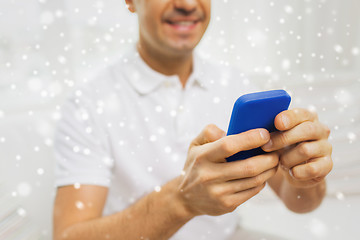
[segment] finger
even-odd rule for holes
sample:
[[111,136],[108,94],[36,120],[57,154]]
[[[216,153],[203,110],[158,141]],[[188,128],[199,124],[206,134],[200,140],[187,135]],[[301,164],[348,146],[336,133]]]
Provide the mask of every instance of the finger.
[[218,162],[224,162],[225,158],[229,157],[238,152],[252,149],[257,148],[265,144],[269,141],[270,137],[269,132],[265,129],[254,129],[239,134],[231,135],[222,138],[217,141],[208,144],[204,147],[205,149],[206,158],[210,159],[211,161]]
[[319,122],[313,122],[307,121],[300,124],[289,130],[282,132],[277,132],[271,133],[271,140],[261,148],[266,152],[275,151],[292,145],[301,142],[315,140],[324,139],[328,137],[329,130],[326,126]]
[[239,192],[259,186],[263,184],[269,179],[276,174],[277,170],[277,167],[274,167],[254,177],[233,180],[221,183],[222,184],[215,185],[215,191],[223,195],[232,194]]
[[242,191],[228,196],[228,203],[229,201],[232,205],[233,210],[234,209],[251,198],[259,193],[266,185],[266,183],[263,184],[259,186]]
[[309,121],[314,121],[318,119],[318,117],[316,113],[305,109],[300,108],[296,108],[296,109],[287,110],[282,112],[277,115],[274,121],[275,126],[278,130],[283,131],[288,130],[304,122]]
[[280,161],[281,165],[287,169],[289,169],[295,166],[311,159],[318,158],[323,156],[330,155],[332,150],[332,145],[326,140],[320,140],[318,141],[304,142],[289,150],[284,152],[280,157]]
[[321,178],[325,177],[332,169],[333,165],[333,163],[330,156],[326,156],[321,158],[313,159],[312,161],[305,164],[300,165],[296,166],[291,169],[291,173],[293,177],[294,178],[301,181],[312,180],[312,179]]
[[196,146],[205,144],[211,142],[213,142],[225,136],[226,135],[224,131],[213,124],[209,124],[211,125],[207,125],[197,137],[193,140],[191,144]]
[[250,158],[244,160],[231,162],[227,162],[223,164],[218,164],[214,166],[218,168],[218,174],[217,178],[223,181],[227,181],[239,179],[255,177],[264,172],[268,170],[278,166],[279,158],[277,153],[266,154],[260,155]]

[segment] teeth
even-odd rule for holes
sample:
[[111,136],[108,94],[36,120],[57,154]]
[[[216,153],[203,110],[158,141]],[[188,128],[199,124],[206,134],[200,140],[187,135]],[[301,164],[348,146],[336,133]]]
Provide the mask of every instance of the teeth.
[[177,25],[184,26],[189,26],[194,24],[194,22],[192,21],[182,21],[174,23]]

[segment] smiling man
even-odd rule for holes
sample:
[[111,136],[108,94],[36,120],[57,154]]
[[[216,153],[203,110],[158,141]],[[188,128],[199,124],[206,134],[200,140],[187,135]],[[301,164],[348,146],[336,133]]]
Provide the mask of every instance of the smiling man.
[[[193,51],[201,39],[210,21],[210,0],[126,0],[129,11],[137,13],[139,20],[139,39],[136,46],[78,90],[62,107],[62,118],[58,125],[55,141],[57,163],[56,178],[57,192],[54,209],[54,239],[221,239],[238,238],[237,219],[234,210],[262,190],[266,182],[290,210],[301,213],[313,210],[321,203],[326,191],[325,177],[332,169],[331,146],[328,141],[329,129],[318,121],[317,115],[303,109],[295,109],[282,112],[275,118],[275,126],[281,131],[270,134],[264,129],[255,129],[238,135],[226,136],[222,129],[226,129],[233,104],[237,97],[254,89],[241,73],[218,66],[198,58]],[[226,158],[238,152],[261,146],[268,153],[236,162],[226,162]]]
[[193,57],[192,57],[194,49],[201,39],[210,21],[210,1],[127,1],[130,11],[137,12],[139,20],[139,31],[140,35],[139,39],[138,50],[142,58],[151,68],[160,73],[167,75],[178,75],[184,87],[186,82],[192,71]]

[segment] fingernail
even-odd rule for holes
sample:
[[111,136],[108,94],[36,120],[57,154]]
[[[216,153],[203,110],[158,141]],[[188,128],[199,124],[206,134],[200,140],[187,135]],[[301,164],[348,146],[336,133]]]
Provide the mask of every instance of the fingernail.
[[281,118],[282,121],[285,128],[288,128],[290,124],[289,118],[286,116],[284,114]]
[[263,144],[263,149],[270,149],[273,145],[273,143],[271,139],[270,138],[269,142],[267,142],[264,146]]
[[261,138],[265,140],[268,139],[268,132],[265,130],[262,129],[260,130],[259,131]]

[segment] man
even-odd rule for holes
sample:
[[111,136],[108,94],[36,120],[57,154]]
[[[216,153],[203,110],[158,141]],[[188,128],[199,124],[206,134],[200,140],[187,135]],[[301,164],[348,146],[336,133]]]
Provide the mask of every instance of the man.
[[[319,122],[315,114],[303,109],[295,109],[282,112],[275,118],[275,126],[281,131],[270,134],[265,129],[257,129],[229,137],[217,126],[226,127],[232,105],[238,96],[253,89],[240,75],[233,75],[231,71],[219,72],[217,67],[203,62],[193,55],[193,51],[205,32],[210,19],[210,0],[126,0],[129,11],[138,13],[140,37],[136,49],[131,51],[80,90],[63,106],[63,118],[59,124],[56,140],[56,151],[59,164],[56,183],[58,187],[54,210],[54,239],[169,239],[225,239],[235,233],[236,220],[233,210],[261,191],[267,182],[289,209],[299,213],[311,211],[321,203],[326,191],[325,177],[332,169],[331,146],[328,141],[329,129]],[[269,153],[240,161],[226,162],[225,158],[238,152],[259,147]],[[207,123],[216,123],[206,126],[200,134],[191,141],[197,131]]]

